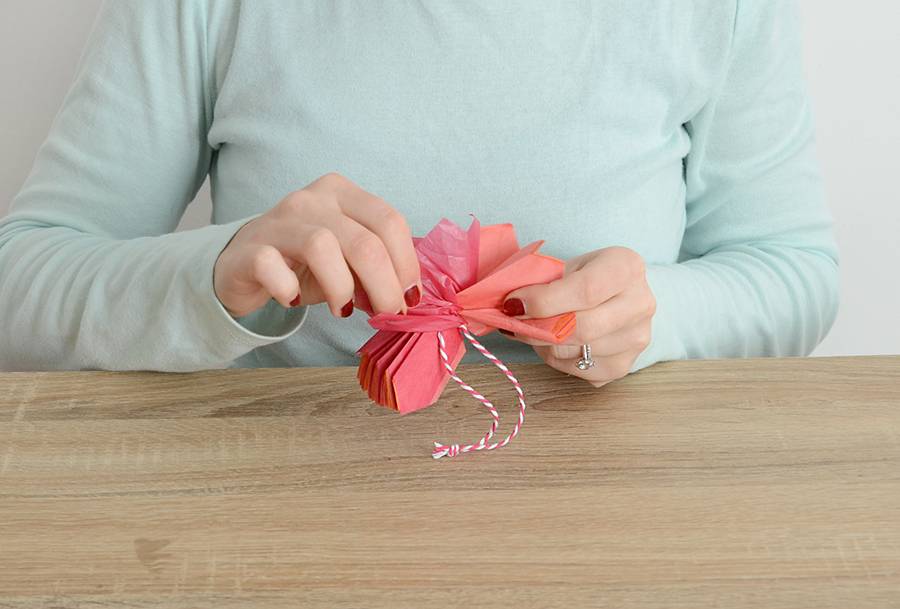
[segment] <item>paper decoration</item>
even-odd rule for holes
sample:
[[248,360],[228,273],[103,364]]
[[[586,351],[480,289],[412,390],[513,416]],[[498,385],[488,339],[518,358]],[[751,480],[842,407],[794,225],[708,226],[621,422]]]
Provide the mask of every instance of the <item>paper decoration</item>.
[[[524,286],[551,282],[563,276],[564,262],[538,253],[542,240],[519,248],[512,224],[483,226],[474,218],[467,231],[444,218],[423,238],[413,238],[421,269],[422,291],[420,302],[403,314],[374,314],[364,292],[357,290],[355,305],[371,315],[369,324],[379,331],[359,349],[358,380],[374,402],[404,414],[424,408],[436,402],[451,378],[488,408],[493,420],[491,429],[478,443],[466,446],[435,444],[434,457],[451,456],[475,450],[490,450],[504,446],[517,434],[524,419],[525,401],[521,386],[505,365],[476,339],[499,328],[552,343],[563,342],[575,330],[575,313],[569,313],[543,319],[517,319],[503,314],[502,305],[507,293]],[[455,369],[465,352],[464,338],[503,372],[514,386],[519,401],[519,420],[512,432],[501,442],[489,443],[499,423],[499,417],[492,403],[456,375]]]

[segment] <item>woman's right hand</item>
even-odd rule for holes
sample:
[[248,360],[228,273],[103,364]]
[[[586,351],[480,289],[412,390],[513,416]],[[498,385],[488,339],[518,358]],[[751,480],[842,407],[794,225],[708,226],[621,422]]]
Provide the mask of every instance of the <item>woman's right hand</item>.
[[327,174],[300,190],[291,193],[266,213],[243,226],[219,255],[214,270],[214,285],[216,296],[233,317],[241,317],[261,308],[271,298],[288,307],[326,302],[335,317],[347,317],[352,313],[356,280],[366,294],[375,313],[397,313],[417,304],[421,295],[419,265],[408,224],[403,216],[381,199],[363,190],[349,180],[337,174]]

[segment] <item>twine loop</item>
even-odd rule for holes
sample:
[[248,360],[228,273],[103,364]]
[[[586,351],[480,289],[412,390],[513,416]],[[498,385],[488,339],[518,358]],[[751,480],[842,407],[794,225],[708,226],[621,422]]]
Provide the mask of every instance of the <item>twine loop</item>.
[[437,331],[439,357],[452,379],[474,398],[487,408],[492,418],[491,426],[485,435],[477,443],[461,446],[457,444],[446,445],[435,441],[432,455],[435,460],[444,457],[454,457],[460,454],[473,451],[492,450],[506,446],[511,440],[517,436],[523,424],[526,405],[522,388],[519,382],[504,363],[494,355],[475,338],[463,322],[457,329],[470,344],[504,373],[511,383],[516,393],[519,406],[518,419],[513,429],[502,441],[489,444],[499,426],[499,414],[495,406],[480,393],[461,379],[456,373],[446,352],[446,343],[441,331]]

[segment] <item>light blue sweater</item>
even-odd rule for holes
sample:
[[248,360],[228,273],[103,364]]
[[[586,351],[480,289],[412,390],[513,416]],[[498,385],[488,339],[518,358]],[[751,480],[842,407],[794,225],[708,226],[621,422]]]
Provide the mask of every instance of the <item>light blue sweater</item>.
[[[837,255],[814,152],[811,113],[801,74],[797,19],[792,2],[777,0],[643,0],[546,2],[445,0],[109,0],[100,15],[72,87],[25,184],[0,228],[0,369],[96,368],[184,371],[231,365],[262,366],[353,364],[355,351],[373,332],[360,311],[347,320],[334,319],[324,306],[285,310],[275,303],[236,321],[221,307],[211,286],[215,257],[242,223],[324,173],[337,170],[405,213],[416,234],[423,234],[443,216],[465,224],[471,211],[484,223],[513,222],[523,243],[544,238],[548,254],[566,258],[611,245],[628,246],[643,255],[658,304],[652,343],[634,369],[667,359],[809,353],[829,329],[837,308]],[[208,174],[214,199],[213,226],[173,234],[180,217]],[[529,348],[494,333],[485,344],[513,361],[536,358]]]

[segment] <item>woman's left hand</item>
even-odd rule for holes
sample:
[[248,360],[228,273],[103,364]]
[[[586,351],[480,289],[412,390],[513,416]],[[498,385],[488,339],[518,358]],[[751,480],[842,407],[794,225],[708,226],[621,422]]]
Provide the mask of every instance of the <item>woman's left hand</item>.
[[[644,261],[638,253],[623,247],[610,247],[582,255],[567,262],[564,277],[552,283],[525,287],[511,292],[504,302],[504,313],[512,316],[541,318],[576,311],[576,331],[562,344],[554,345],[515,335],[511,337],[533,346],[538,355],[550,366],[565,373],[580,377],[597,387],[626,376],[638,357],[650,343],[652,318],[656,310],[656,300],[646,280]],[[581,371],[575,364],[581,356],[583,343],[590,345],[595,366]]]

